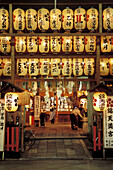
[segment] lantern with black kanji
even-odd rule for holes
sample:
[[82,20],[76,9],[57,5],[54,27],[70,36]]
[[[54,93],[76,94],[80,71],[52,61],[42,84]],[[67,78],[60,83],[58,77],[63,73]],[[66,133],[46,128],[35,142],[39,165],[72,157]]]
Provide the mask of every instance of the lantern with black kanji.
[[69,30],[73,29],[73,10],[69,8],[67,8],[63,10],[62,13],[62,28],[65,30]]
[[49,10],[44,8],[42,8],[38,10],[38,28],[42,31],[48,30],[49,28]]
[[30,53],[36,53],[38,49],[38,40],[37,36],[27,36],[27,51]]
[[112,45],[111,42],[111,36],[101,36],[101,51],[104,52],[111,52]]
[[97,111],[102,111],[106,108],[107,102],[107,96],[105,92],[95,92],[93,96],[93,108]]
[[18,108],[18,94],[13,92],[9,92],[5,94],[5,110],[9,112],[13,112],[17,110]]
[[9,13],[6,9],[2,8],[0,10],[0,31],[3,32],[8,30],[9,26]]
[[110,58],[109,61],[109,65],[110,75],[112,75],[113,77],[113,58]]
[[77,31],[81,31],[85,29],[86,27],[86,10],[80,7],[76,9],[75,8],[74,15],[74,27]]
[[97,9],[93,8],[91,8],[87,10],[87,29],[93,32],[97,30],[98,26],[98,13]]
[[108,31],[111,31],[109,30],[113,29],[113,8],[107,7],[109,8],[104,9],[103,12],[103,28]]
[[40,74],[44,76],[50,75],[49,74],[49,72],[50,70],[49,66],[50,62],[49,64],[50,60],[48,59],[40,59]]
[[51,30],[55,30],[54,31],[62,29],[61,28],[61,10],[59,9],[52,9],[50,12],[50,26]]
[[63,60],[62,58],[62,75],[65,76],[71,76],[72,72],[72,61],[69,57],[69,59],[64,58]]
[[73,61],[73,72],[74,76],[82,76],[83,74],[83,59],[81,58],[74,58]]
[[11,37],[9,36],[5,37],[0,37],[0,51],[4,54],[10,53],[11,49]]
[[90,76],[94,74],[94,58],[84,58],[84,74],[88,76]]
[[79,53],[83,52],[84,50],[84,43],[85,39],[84,41],[84,36],[74,36],[73,41],[73,46],[74,52]]
[[14,10],[13,13],[13,26],[16,31],[23,31],[25,28],[25,13],[23,9],[18,8]]
[[103,76],[107,76],[109,73],[109,59],[107,58],[101,58],[100,61],[100,75]]
[[96,36],[85,36],[85,51],[88,53],[94,53],[96,49]]
[[26,37],[24,36],[19,36],[21,37],[17,36],[15,38],[15,49],[17,53],[24,53],[26,50]]
[[60,65],[60,59],[56,58],[52,58],[51,61],[51,75],[54,76],[59,76],[60,74],[60,68],[61,70]]
[[27,75],[27,59],[17,59],[17,73],[19,76],[23,76]]
[[48,53],[49,51],[49,36],[40,36],[39,39],[39,52],[42,53]]
[[59,36],[51,36],[50,39],[50,48],[52,53],[59,53],[61,50],[61,37]]
[[11,76],[11,59],[3,59],[3,75],[6,76]]
[[66,53],[73,51],[72,50],[72,36],[62,36],[62,51]]
[[40,72],[39,67],[39,60],[37,59],[29,59],[29,75],[31,76],[35,76],[39,75],[39,70]]
[[3,61],[0,57],[0,77],[2,75],[3,71]]
[[35,31],[37,28],[37,11],[34,9],[30,9],[26,10],[26,29],[29,31]]

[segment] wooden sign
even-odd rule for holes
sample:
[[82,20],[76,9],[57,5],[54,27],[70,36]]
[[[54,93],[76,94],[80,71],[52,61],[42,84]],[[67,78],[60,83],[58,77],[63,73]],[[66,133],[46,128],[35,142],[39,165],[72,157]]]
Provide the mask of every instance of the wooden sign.
[[27,10],[26,11],[26,26],[27,30],[31,31],[35,31],[37,28],[37,11],[35,9],[31,9],[31,8]]
[[94,58],[84,58],[84,74],[90,76],[94,74]]
[[84,36],[74,36],[73,41],[73,47],[74,45],[73,49],[74,47],[74,52],[80,53],[84,51],[84,43],[85,39],[84,41]]
[[38,50],[38,37],[36,36],[27,36],[27,51],[30,53],[36,53]]
[[0,99],[0,140],[1,138],[0,143],[0,152],[3,152],[4,150],[5,136],[5,100],[4,99]]
[[61,50],[61,37],[59,36],[50,36],[50,49],[52,53],[59,53]]
[[30,103],[30,93],[26,91],[25,91],[21,93],[17,93],[18,95],[18,105],[29,105]]
[[83,74],[83,59],[81,58],[74,58],[73,61],[73,72],[74,76],[82,76]]
[[9,13],[6,9],[2,8],[0,10],[0,30],[1,32],[4,31],[8,30],[9,26]]
[[55,58],[51,59],[51,75],[54,76],[59,76],[60,74],[60,59],[57,58],[53,59]]
[[100,75],[103,76],[107,76],[109,73],[109,59],[107,58],[101,58],[100,61]]
[[48,53],[49,51],[49,36],[40,36],[39,39],[39,52],[42,53]]
[[59,9],[52,9],[50,12],[50,26],[51,30],[55,30],[54,31],[62,29],[61,28],[61,10]]
[[49,75],[49,64],[50,60],[48,59],[40,59],[40,74],[43,75]]
[[6,76],[11,76],[11,59],[3,59],[3,75]]
[[23,76],[27,75],[27,59],[17,59],[17,73],[19,76]]
[[39,120],[40,116],[40,111],[41,113],[40,109],[41,111],[40,102],[40,96],[35,96],[34,101],[34,120]]
[[34,76],[40,75],[39,74],[39,70],[40,72],[39,65],[39,60],[37,59],[29,59],[29,75]]
[[38,10],[38,28],[43,31],[50,29],[49,28],[49,10],[44,8],[42,8]]
[[20,36],[16,36],[15,39],[15,48],[16,52],[20,53],[24,53],[26,50],[26,37],[24,36],[18,37]]
[[92,31],[96,31],[98,27],[98,13],[97,9],[93,8],[91,8],[87,10],[87,26],[88,30]]
[[72,60],[70,59],[62,59],[62,75],[65,76],[71,76],[72,72]]
[[71,30],[73,27],[73,10],[69,8],[67,8],[63,10],[62,13],[62,28],[65,30]]

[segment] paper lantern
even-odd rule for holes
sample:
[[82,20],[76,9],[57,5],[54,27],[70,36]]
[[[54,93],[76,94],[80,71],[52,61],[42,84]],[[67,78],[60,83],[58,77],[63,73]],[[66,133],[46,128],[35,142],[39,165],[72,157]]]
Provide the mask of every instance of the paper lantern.
[[81,58],[74,58],[73,61],[73,72],[74,76],[82,76],[83,74],[83,59]]
[[110,75],[112,75],[113,77],[113,58],[110,58],[109,61],[109,65]]
[[0,51],[5,54],[10,53],[11,49],[11,43],[10,45],[11,41],[11,37],[7,36],[8,37],[0,37]]
[[26,50],[26,37],[24,36],[19,36],[21,37],[17,36],[15,38],[15,48],[16,52],[20,53],[24,53]]
[[9,12],[5,9],[1,8],[3,9],[0,9],[0,31],[2,32],[8,30],[9,26]]
[[72,72],[72,60],[70,59],[62,59],[62,75],[65,76],[71,76]]
[[27,75],[27,59],[17,59],[17,73],[19,76],[23,76]]
[[111,36],[101,36],[101,51],[104,52],[111,52],[111,46],[112,48],[111,43]]
[[39,39],[39,52],[42,53],[48,53],[49,51],[49,36],[40,36]]
[[37,11],[33,9],[30,9],[26,10],[26,29],[29,31],[35,31],[37,28]]
[[63,10],[62,13],[62,28],[65,30],[69,30],[73,29],[73,10],[69,8],[67,8]]
[[74,26],[77,31],[81,31],[85,29],[86,27],[86,10],[82,8],[78,7],[80,8],[75,9],[74,14]]
[[62,29],[61,28],[61,10],[57,9],[52,9],[50,12],[50,26],[51,30],[55,30],[54,31]]
[[113,29],[113,8],[107,7],[109,8],[104,9],[103,12],[103,27],[104,29],[109,31],[109,30]]
[[17,93],[9,92],[10,93],[6,93],[5,96],[5,110],[9,112],[13,112],[17,110],[18,108],[18,94]]
[[62,36],[62,51],[66,53],[73,51],[72,50],[72,36]]
[[96,36],[85,36],[85,51],[89,53],[94,53],[96,49]]
[[84,58],[84,74],[88,76],[90,76],[94,74],[94,58]]
[[59,76],[60,74],[60,59],[56,58],[52,58],[51,61],[51,75],[54,76]]
[[98,13],[97,9],[93,8],[91,8],[87,10],[87,26],[88,30],[92,31],[96,31],[98,27]]
[[44,8],[42,8],[38,10],[38,28],[43,31],[50,29],[49,28],[49,10]]
[[50,75],[49,74],[49,64],[50,60],[48,59],[40,59],[40,74],[44,76]]
[[107,76],[109,73],[109,59],[107,58],[101,58],[100,61],[100,75],[103,76]]
[[85,39],[84,41],[84,36],[74,36],[73,41],[74,48],[73,46],[74,50],[74,52],[80,53],[84,51],[84,43]]
[[106,93],[102,92],[95,92],[93,96],[93,106],[96,111],[102,111],[106,108],[107,102],[107,97]]
[[15,30],[18,31],[23,31],[25,28],[25,13],[23,9],[18,8],[14,10],[13,13],[13,25]]
[[3,75],[6,76],[11,76],[11,59],[3,59]]
[[3,61],[4,60],[0,59],[0,77],[2,75],[3,69]]
[[39,60],[37,59],[29,59],[29,75],[34,76],[35,76],[39,75],[39,70],[40,72],[39,67]]
[[38,40],[37,36],[27,36],[27,51],[30,53],[36,53],[38,49]]
[[50,39],[50,48],[52,53],[59,53],[61,50],[61,37],[59,36],[51,36]]

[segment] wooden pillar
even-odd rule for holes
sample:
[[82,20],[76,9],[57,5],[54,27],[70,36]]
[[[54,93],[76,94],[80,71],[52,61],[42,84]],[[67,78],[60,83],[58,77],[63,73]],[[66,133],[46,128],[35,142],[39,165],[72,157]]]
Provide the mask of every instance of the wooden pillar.
[[97,45],[96,58],[96,73],[95,75],[96,77],[95,76],[97,84],[101,83],[100,82],[100,37],[97,37]]

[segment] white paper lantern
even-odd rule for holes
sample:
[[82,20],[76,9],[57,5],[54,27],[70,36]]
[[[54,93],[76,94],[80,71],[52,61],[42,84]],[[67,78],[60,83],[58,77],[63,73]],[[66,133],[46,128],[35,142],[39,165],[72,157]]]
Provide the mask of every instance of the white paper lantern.
[[104,9],[103,12],[103,27],[104,29],[109,31],[109,30],[113,29],[113,8],[107,7],[109,8]]
[[93,8],[91,8],[87,10],[87,26],[88,30],[92,31],[96,31],[98,27],[98,13],[97,9]]
[[74,50],[74,52],[80,53],[84,51],[84,45],[85,47],[84,43],[85,41],[84,36],[74,36],[73,41],[74,48],[73,46]]
[[18,94],[17,93],[9,92],[5,94],[5,110],[9,112],[13,112],[17,110],[18,108]]
[[44,8],[42,8],[38,10],[38,28],[43,31],[50,29],[49,28],[49,10]]
[[104,52],[111,52],[112,45],[111,44],[111,36],[101,36],[101,51]]
[[73,72],[74,76],[82,76],[83,74],[83,59],[81,58],[74,58],[73,61]]
[[27,59],[17,59],[17,73],[19,76],[23,76],[27,75]]
[[9,12],[5,9],[1,8],[3,9],[0,9],[0,31],[4,31],[8,30],[9,26]]
[[26,37],[24,36],[19,36],[21,37],[17,36],[15,38],[15,49],[17,53],[24,53],[26,50]]
[[94,53],[96,49],[96,36],[85,36],[85,51],[88,53]]
[[38,50],[38,40],[37,36],[27,36],[27,51],[30,53],[36,53]]
[[109,59],[107,58],[101,58],[100,61],[100,75],[103,76],[107,76],[109,73]]
[[54,76],[59,76],[60,74],[60,59],[56,58],[53,59],[52,57],[51,62],[51,75]]
[[3,75],[6,76],[11,76],[11,59],[3,59]]
[[113,58],[110,58],[109,61],[109,65],[110,75],[112,75],[113,77]]
[[55,30],[54,31],[62,29],[61,28],[61,10],[57,9],[52,9],[50,12],[50,26],[51,30]]
[[39,67],[39,60],[37,59],[29,59],[29,75],[34,76],[35,76],[39,75],[39,70],[40,72]]
[[48,53],[49,51],[49,36],[40,36],[39,39],[39,52],[42,53]]
[[88,76],[90,76],[94,74],[94,58],[84,58],[84,74]]
[[65,76],[71,76],[72,72],[72,60],[70,59],[62,59],[62,75]]
[[50,48],[52,53],[59,53],[61,50],[61,37],[59,36],[51,36],[50,39]]
[[62,51],[66,53],[73,51],[72,50],[72,36],[62,36]]
[[18,31],[23,31],[25,28],[25,13],[23,9],[18,8],[14,10],[13,13],[13,25],[15,30]]
[[65,30],[69,30],[73,29],[73,10],[69,8],[67,8],[63,10],[62,13],[62,28]]
[[3,61],[0,57],[0,77],[2,75],[3,71]]
[[30,9],[26,10],[26,27],[28,31],[35,31],[37,28],[37,11],[33,9]]
[[7,36],[8,37],[0,37],[0,51],[5,54],[12,52],[11,51],[11,37]]
[[93,96],[93,106],[96,111],[102,111],[106,108],[107,104],[107,97],[106,93],[102,92],[95,92]]
[[48,59],[40,59],[40,74],[44,76],[50,75],[49,74],[49,70],[50,72],[49,68],[49,64],[50,60]]

